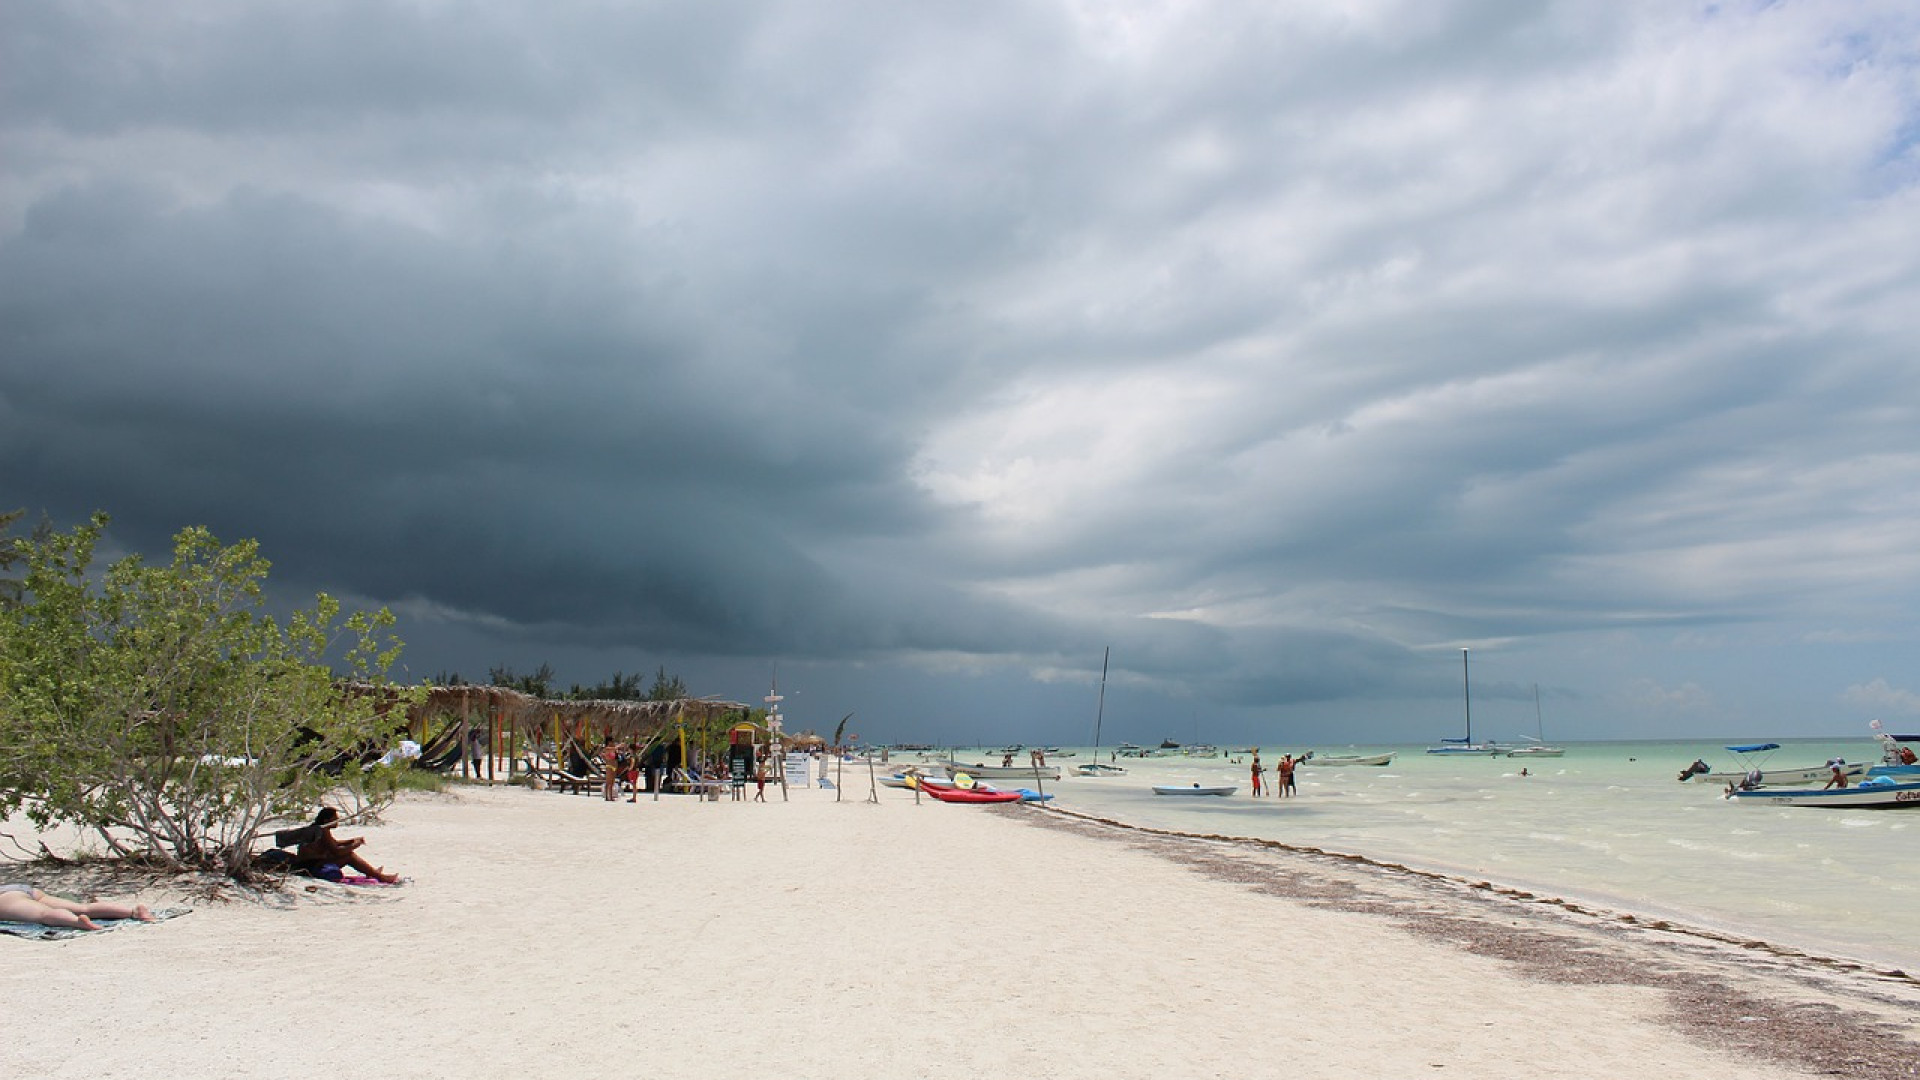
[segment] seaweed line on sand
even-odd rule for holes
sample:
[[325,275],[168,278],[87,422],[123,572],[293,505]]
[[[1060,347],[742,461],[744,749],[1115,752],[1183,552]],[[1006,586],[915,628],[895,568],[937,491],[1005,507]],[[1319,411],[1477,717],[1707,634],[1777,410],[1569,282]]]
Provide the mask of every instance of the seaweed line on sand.
[[1920,1076],[1920,1046],[1910,1037],[1920,1026],[1920,980],[1902,970],[1885,970],[1664,920],[1649,920],[1498,885],[1283,841],[1159,829],[1053,807],[1026,806],[1022,819],[1032,824],[1130,845],[1199,873],[1314,906],[1387,918],[1408,931],[1511,963],[1528,977],[1550,982],[1639,986],[1664,990],[1668,1007],[1662,1020],[1694,1042],[1826,1075],[1853,1077]]

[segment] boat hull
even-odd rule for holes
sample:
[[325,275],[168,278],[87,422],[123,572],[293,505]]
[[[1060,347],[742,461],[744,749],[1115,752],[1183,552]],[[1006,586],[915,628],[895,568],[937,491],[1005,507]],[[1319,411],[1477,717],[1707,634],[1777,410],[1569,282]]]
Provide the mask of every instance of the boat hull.
[[[1762,768],[1760,783],[1764,786],[1804,786],[1824,783],[1831,777],[1832,769],[1823,765],[1814,767],[1784,769]],[[1748,773],[1735,771],[1713,771],[1705,774],[1696,774],[1695,779],[1724,784],[1730,782],[1738,784],[1745,781]],[[1870,766],[1866,763],[1854,763],[1842,767],[1850,782],[1867,776]]]
[[1733,792],[1730,797],[1739,801],[1759,805],[1818,806],[1838,808],[1905,808],[1920,809],[1920,782],[1878,785],[1870,784],[1846,788],[1797,790],[1759,789]]
[[1237,785],[1222,785],[1208,786],[1196,785],[1186,786],[1164,785],[1154,785],[1153,790],[1156,795],[1171,796],[1230,796],[1237,791]]
[[1505,752],[1503,748],[1490,744],[1464,744],[1460,745],[1445,745],[1427,748],[1425,753],[1432,755],[1471,756],[1481,756],[1486,757],[1497,756]]
[[1390,764],[1395,756],[1394,752],[1372,755],[1321,755],[1317,753],[1300,764],[1308,766],[1384,766]]
[[1025,765],[1007,766],[985,765],[966,765],[954,763],[946,766],[950,776],[964,772],[978,779],[1028,781],[1046,780],[1055,782],[1061,778],[1061,769],[1057,766],[1037,766]]

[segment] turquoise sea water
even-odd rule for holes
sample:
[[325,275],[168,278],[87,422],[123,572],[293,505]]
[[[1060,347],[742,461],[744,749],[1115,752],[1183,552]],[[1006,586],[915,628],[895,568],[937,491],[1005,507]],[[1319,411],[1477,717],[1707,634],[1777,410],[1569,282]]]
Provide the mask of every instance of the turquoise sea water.
[[[1360,855],[1767,940],[1776,944],[1920,972],[1920,811],[1757,806],[1725,799],[1721,783],[1676,780],[1679,771],[1698,756],[1719,769],[1734,758],[1720,744],[1697,742],[1571,743],[1558,759],[1426,755],[1423,747],[1262,746],[1268,769],[1281,753],[1399,752],[1386,767],[1302,767],[1295,799],[1251,799],[1248,767],[1227,757],[1120,759],[1128,775],[1095,779],[1070,776],[1046,786],[1061,807],[1155,828],[1262,838]],[[1878,762],[1878,746],[1864,739],[1785,742],[1769,763],[1780,768],[1821,764],[1831,757]],[[1231,798],[1178,798],[1153,795],[1153,783],[1240,784]],[[1093,758],[1085,747],[1049,761],[1066,769]],[[961,760],[986,760],[985,753],[962,751]]]

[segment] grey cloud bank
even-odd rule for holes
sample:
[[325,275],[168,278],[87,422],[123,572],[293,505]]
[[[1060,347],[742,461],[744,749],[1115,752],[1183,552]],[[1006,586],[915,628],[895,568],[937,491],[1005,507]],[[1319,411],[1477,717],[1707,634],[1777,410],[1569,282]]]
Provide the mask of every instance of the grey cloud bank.
[[105,508],[124,548],[156,553],[187,523],[262,540],[284,597],[321,588],[401,613],[412,673],[551,663],[575,681],[668,664],[699,691],[756,700],[777,664],[798,722],[828,729],[849,710],[867,739],[1088,740],[1101,650],[1113,646],[1108,737],[1316,743],[1420,740],[1455,733],[1461,647],[1474,648],[1476,727],[1528,732],[1538,683],[1559,738],[1864,734],[1868,717],[1920,728],[1913,664],[1920,554],[1918,30],[1911,5],[1392,3],[1305,5],[1008,4],[915,10],[863,3],[695,5],[352,3],[307,9],[192,3],[0,5],[0,503],[69,521]]

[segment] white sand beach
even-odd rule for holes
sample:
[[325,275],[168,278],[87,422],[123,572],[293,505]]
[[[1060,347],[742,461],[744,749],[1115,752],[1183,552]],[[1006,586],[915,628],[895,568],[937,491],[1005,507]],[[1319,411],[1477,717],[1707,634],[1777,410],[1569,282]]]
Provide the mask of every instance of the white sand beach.
[[[918,1077],[966,1072],[1031,1077],[1664,1077],[1920,1076],[1920,987],[1911,978],[1680,933],[1547,901],[1256,845],[1153,836],[1038,809],[915,804],[909,792],[795,790],[789,802],[619,801],[515,788],[459,787],[444,795],[408,797],[368,830],[367,854],[410,879],[395,889],[297,883],[281,896],[213,900],[154,887],[139,899],[195,907],[186,918],[53,943],[0,937],[3,1072],[18,1077],[303,1077],[341,1069],[357,1077]],[[4,875],[61,890],[61,872],[11,865]]]

